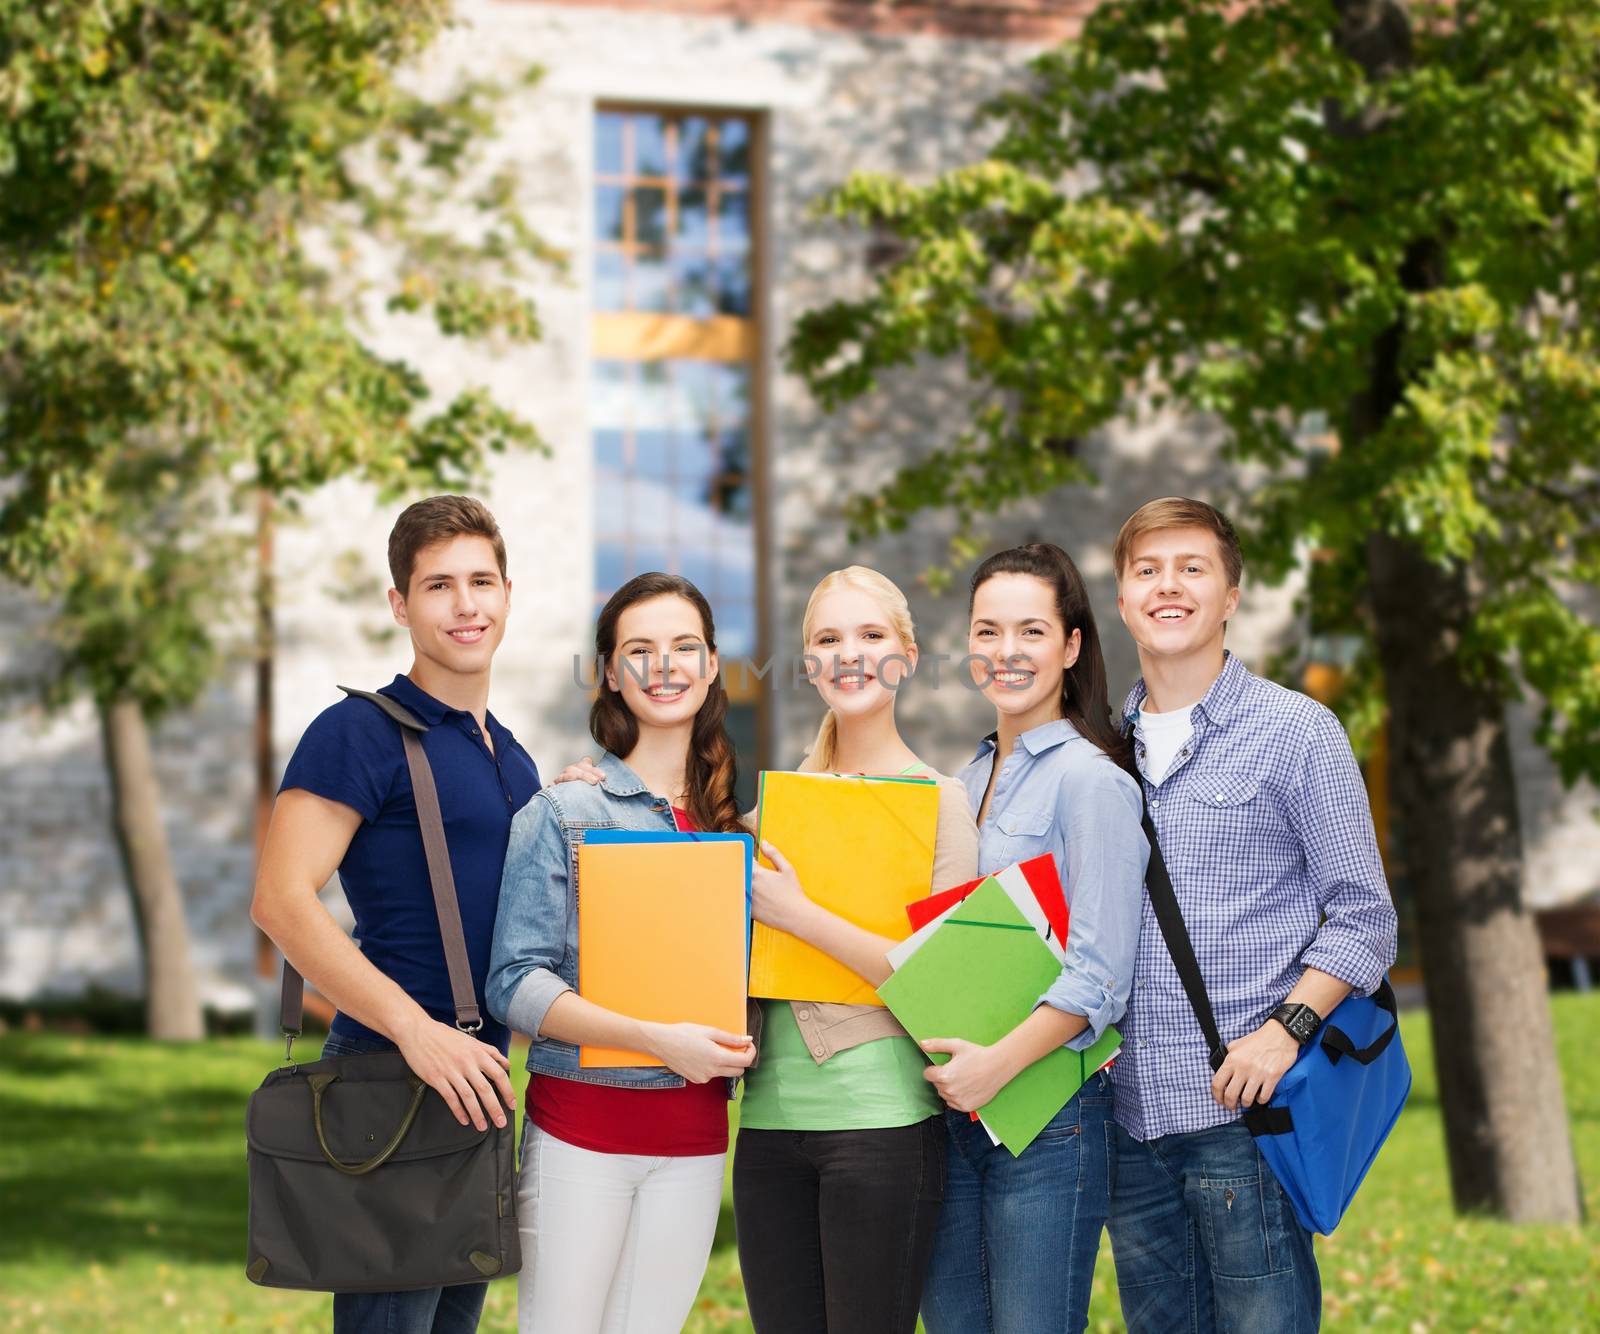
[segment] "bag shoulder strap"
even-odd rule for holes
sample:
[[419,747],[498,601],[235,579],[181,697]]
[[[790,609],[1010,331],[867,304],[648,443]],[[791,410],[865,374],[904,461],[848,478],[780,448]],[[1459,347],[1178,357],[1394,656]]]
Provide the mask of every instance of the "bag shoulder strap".
[[370,692],[340,685],[336,687],[348,697],[362,699],[376,706],[391,718],[405,728],[420,734],[429,731],[428,725],[420,720],[407,708],[392,698],[377,692]]
[[[447,964],[457,1027],[468,1033],[480,1030],[483,1022],[476,1001],[436,784],[420,738],[429,728],[409,710],[388,696],[340,686],[347,696],[371,702],[399,725],[411,779],[427,866]],[[286,1040],[286,1060],[292,1055],[292,1040],[302,1034],[304,987],[303,977],[285,958],[280,999],[280,1021]]]
[[1207,1043],[1210,1064],[1214,1071],[1220,1068],[1226,1056],[1226,1049],[1219,1032],[1203,979],[1161,850],[1158,836],[1148,806],[1143,797],[1143,785],[1141,780],[1142,826],[1150,846],[1146,884],[1154,913],[1188,999]]

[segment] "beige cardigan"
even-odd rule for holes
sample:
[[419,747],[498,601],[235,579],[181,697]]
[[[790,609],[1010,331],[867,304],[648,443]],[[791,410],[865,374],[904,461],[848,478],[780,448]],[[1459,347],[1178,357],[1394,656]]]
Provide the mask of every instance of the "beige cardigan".
[[[836,1053],[886,1037],[907,1035],[887,1007],[803,1001],[790,1002],[793,1015],[814,1061],[820,1065]],[[964,785],[959,780],[927,769],[925,773],[939,783],[939,805],[930,893],[969,882],[977,876],[978,832]],[[748,1007],[747,1025],[759,1048],[762,1015],[759,1003],[753,1000]]]

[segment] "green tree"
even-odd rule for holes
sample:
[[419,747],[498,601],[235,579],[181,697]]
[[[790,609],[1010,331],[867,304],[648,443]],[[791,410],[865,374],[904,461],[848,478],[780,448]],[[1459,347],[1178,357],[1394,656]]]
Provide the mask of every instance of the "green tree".
[[335,476],[360,476],[389,494],[466,484],[488,449],[540,445],[532,427],[476,388],[437,402],[417,365],[379,355],[363,340],[359,312],[378,300],[465,339],[527,340],[539,335],[525,280],[557,261],[516,211],[512,176],[486,168],[480,149],[505,89],[477,82],[430,100],[405,73],[449,19],[442,0],[181,0],[0,0],[0,571],[49,602],[59,657],[47,688],[55,702],[86,690],[99,709],[114,811],[144,956],[149,1030],[156,1036],[199,1037],[200,1013],[150,757],[149,723],[193,701],[250,631],[250,527],[260,506],[284,506]]
[[[1207,414],[1225,429],[1225,456],[1267,478],[1243,500],[1253,569],[1281,578],[1309,543],[1335,554],[1318,586],[1364,630],[1365,656],[1354,676],[1383,690],[1391,717],[1392,789],[1405,834],[1405,872],[1414,888],[1456,1203],[1521,1219],[1575,1220],[1579,1206],[1537,938],[1520,896],[1522,851],[1504,714],[1508,700],[1537,700],[1540,737],[1567,780],[1600,777],[1600,632],[1577,609],[1600,581],[1600,14],[1591,0],[1409,5],[1391,0],[1132,0],[1100,6],[1077,39],[1035,61],[1027,82],[986,109],[997,143],[986,159],[917,187],[889,176],[854,176],[825,203],[826,212],[900,238],[902,253],[865,298],[813,311],[801,322],[789,356],[827,408],[872,391],[885,372],[926,357],[960,360],[975,398],[970,423],[849,510],[858,532],[899,529],[923,507],[952,507],[969,517],[1088,475],[1061,442],[1153,406]],[[1300,427],[1313,416],[1336,427],[1337,451],[1312,461]]]

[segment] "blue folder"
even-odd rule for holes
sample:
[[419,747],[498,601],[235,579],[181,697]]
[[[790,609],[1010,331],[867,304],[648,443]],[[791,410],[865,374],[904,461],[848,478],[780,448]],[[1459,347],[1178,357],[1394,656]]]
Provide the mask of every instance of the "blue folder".
[[740,842],[744,848],[745,876],[746,960],[748,973],[752,929],[753,865],[753,837],[745,834],[627,830],[621,829],[595,829],[586,832],[584,843],[592,845],[653,843]]

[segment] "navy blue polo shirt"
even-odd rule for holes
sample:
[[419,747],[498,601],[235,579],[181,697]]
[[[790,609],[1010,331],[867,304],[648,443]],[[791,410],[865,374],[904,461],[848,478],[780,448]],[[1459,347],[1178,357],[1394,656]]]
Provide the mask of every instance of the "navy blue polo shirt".
[[[307,729],[286,768],[280,791],[298,788],[351,807],[363,818],[339,867],[340,881],[355,918],[355,935],[364,956],[436,1019],[453,1024],[454,1006],[400,726],[370,701],[348,697],[322,712]],[[510,1033],[488,1014],[483,995],[511,820],[541,786],[534,763],[508,730],[487,714],[492,754],[471,714],[443,704],[402,675],[380,691],[404,706],[430,728],[420,739],[435,777],[475,992],[484,1023],[478,1037],[506,1051]],[[332,1027],[341,1036],[382,1037],[341,1012]]]

